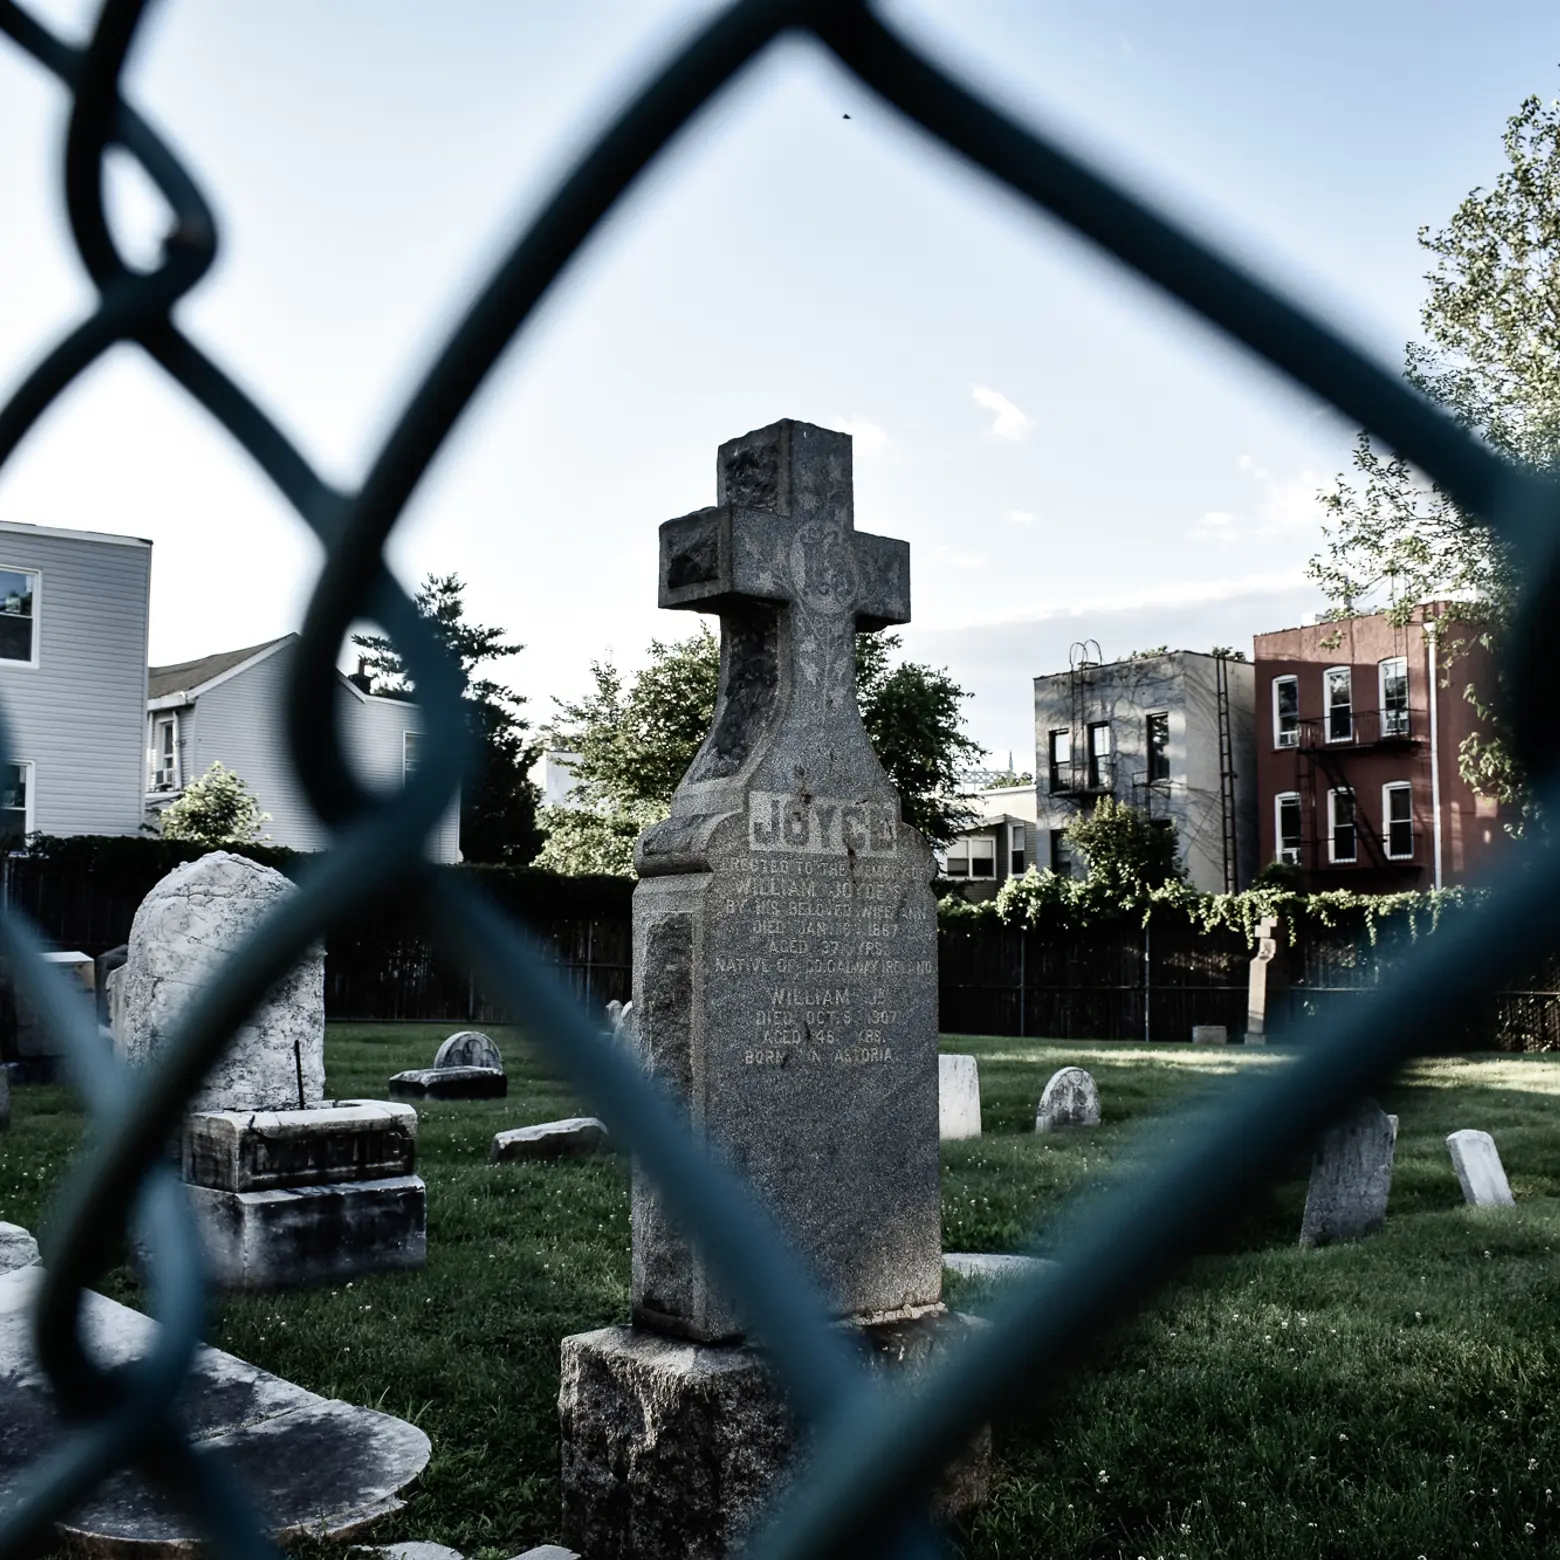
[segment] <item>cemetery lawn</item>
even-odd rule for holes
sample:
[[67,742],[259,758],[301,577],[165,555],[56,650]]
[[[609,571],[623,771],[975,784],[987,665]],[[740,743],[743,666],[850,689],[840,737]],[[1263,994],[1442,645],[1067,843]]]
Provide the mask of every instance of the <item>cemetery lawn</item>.
[[[1305,1171],[1271,1192],[1216,1254],[1196,1259],[1181,1280],[1064,1385],[1055,1417],[999,1424],[993,1500],[954,1540],[967,1557],[1163,1557],[1540,1555],[1560,1544],[1560,1420],[1549,1411],[1560,1385],[1560,1135],[1553,1131],[1560,1057],[1467,1057],[1418,1063],[1381,1100],[1402,1118],[1387,1228],[1369,1241],[1307,1253],[1296,1249]],[[628,1178],[621,1160],[489,1167],[486,1148],[494,1131],[579,1110],[515,1031],[496,1031],[511,1077],[507,1101],[420,1102],[419,1170],[429,1185],[429,1267],[307,1293],[223,1299],[214,1307],[209,1341],[312,1390],[406,1416],[433,1437],[434,1458],[403,1513],[375,1529],[374,1540],[428,1539],[491,1560],[558,1538],[558,1339],[628,1316]],[[1054,1242],[1068,1197],[1123,1169],[1130,1140],[1152,1120],[1240,1071],[1284,1065],[1282,1051],[944,1037],[944,1049],[979,1057],[985,1136],[944,1147],[944,1249],[1008,1251]],[[0,1138],[0,1217],[35,1229],[82,1126],[66,1089],[16,1089],[12,1132]],[[337,1097],[382,1097],[390,1073],[427,1063],[449,1025],[329,1026],[328,1091]],[[1520,1207],[1505,1211],[1465,1209],[1443,1140],[1460,1126],[1492,1132]],[[1039,1139],[1031,1131],[1036,1100],[1051,1071],[1073,1063],[1099,1080],[1105,1120],[1095,1132]],[[976,1311],[991,1305],[991,1291],[949,1281],[949,1301]],[[131,1304],[137,1292],[121,1270],[103,1288]]]

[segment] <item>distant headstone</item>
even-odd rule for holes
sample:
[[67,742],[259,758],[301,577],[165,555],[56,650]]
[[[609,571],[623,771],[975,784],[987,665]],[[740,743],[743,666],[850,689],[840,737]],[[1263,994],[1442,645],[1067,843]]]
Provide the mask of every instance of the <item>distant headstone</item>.
[[1367,1236],[1380,1229],[1385,1222],[1395,1151],[1396,1121],[1381,1110],[1374,1100],[1366,1100],[1345,1120],[1326,1130],[1315,1152],[1302,1221],[1300,1246],[1313,1247]]
[[608,1148],[608,1134],[604,1124],[596,1118],[579,1117],[513,1129],[496,1134],[490,1147],[489,1160],[493,1163],[591,1156]]
[[502,1056],[497,1045],[486,1033],[468,1030],[451,1035],[439,1047],[433,1063],[434,1068],[474,1067],[504,1071]]
[[[265,914],[297,890],[276,870],[231,852],[215,851],[174,870],[154,886],[134,915],[123,977],[124,1030],[118,1037],[125,1057],[134,1064],[149,1063],[159,1055],[193,992],[210,982]],[[315,1105],[324,1095],[324,951],[316,945],[267,995],[208,1073],[191,1103],[192,1110],[277,1110]]]
[[395,1097],[446,1100],[465,1100],[507,1097],[508,1077],[501,1069],[467,1066],[444,1066],[408,1071],[392,1076],[389,1082],[389,1092]]
[[1227,1025],[1193,1025],[1191,1037],[1193,1045],[1223,1045],[1228,1043]]
[[1284,923],[1280,917],[1265,917],[1258,922],[1256,949],[1249,966],[1248,985],[1248,1011],[1245,1040],[1248,1045],[1265,1044],[1272,1038],[1277,1003],[1288,983],[1288,966]]
[[98,956],[95,962],[95,991],[97,1002],[97,1015],[99,1024],[115,1032],[114,1015],[111,1005],[113,992],[122,988],[122,971],[128,957],[128,944],[122,944]]
[[1099,1125],[1101,1118],[1099,1092],[1093,1076],[1083,1068],[1071,1066],[1058,1070],[1048,1082],[1042,1094],[1037,1111],[1035,1130],[1040,1133]]
[[939,1055],[939,1134],[942,1141],[976,1138],[981,1135],[981,1109],[977,1059],[972,1055],[945,1055]]
[[612,1031],[614,1038],[632,1045],[637,1042],[637,1030],[633,1003],[630,999],[627,1003],[617,1004],[617,1011],[612,1020]]
[[1514,1199],[1493,1138],[1484,1131],[1465,1129],[1450,1133],[1446,1141],[1466,1202],[1475,1206],[1514,1206]]
[[606,1003],[605,1014],[610,1031],[616,1036],[620,1028],[624,1006],[622,1001],[614,999]]

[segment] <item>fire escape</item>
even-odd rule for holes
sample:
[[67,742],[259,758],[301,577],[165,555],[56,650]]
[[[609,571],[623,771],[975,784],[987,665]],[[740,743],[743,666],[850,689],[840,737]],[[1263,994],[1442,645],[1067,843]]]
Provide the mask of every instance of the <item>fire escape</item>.
[[[1379,869],[1391,866],[1384,839],[1360,802],[1347,765],[1350,754],[1411,750],[1420,739],[1413,735],[1407,708],[1383,711],[1350,711],[1342,722],[1337,715],[1299,721],[1297,742],[1302,824],[1314,818],[1320,820],[1316,835],[1301,842],[1311,870],[1325,870],[1334,866],[1352,865],[1363,859]],[[1326,806],[1318,806],[1326,792],[1346,791],[1354,800],[1352,824],[1357,838],[1356,856],[1352,862],[1334,862],[1328,850],[1330,818]]]

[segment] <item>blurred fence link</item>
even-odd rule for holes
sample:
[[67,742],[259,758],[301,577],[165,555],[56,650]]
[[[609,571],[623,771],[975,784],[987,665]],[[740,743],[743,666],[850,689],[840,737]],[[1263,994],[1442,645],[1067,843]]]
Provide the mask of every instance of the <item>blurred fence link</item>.
[[[790,1492],[751,1546],[765,1558],[935,1553],[935,1537],[905,1513],[980,1424],[1011,1403],[1034,1412],[1083,1342],[1142,1302],[1228,1211],[1352,1101],[1419,1049],[1421,1036],[1473,1017],[1487,993],[1544,952],[1559,873],[1547,847],[1476,916],[1404,961],[1393,983],[1280,1067],[1235,1087],[1141,1179],[1102,1198],[1056,1269],[1013,1293],[991,1328],[925,1386],[915,1412],[865,1382],[750,1192],[703,1151],[675,1106],[606,1042],[517,928],[476,892],[427,871],[419,844],[452,798],[466,756],[458,674],[383,563],[387,539],[452,428],[547,291],[627,189],[703,107],[781,34],[801,34],[961,159],[1035,204],[1407,457],[1513,547],[1529,588],[1505,661],[1518,746],[1542,797],[1554,790],[1560,723],[1551,718],[1545,632],[1560,585],[1554,549],[1557,491],[1545,477],[1510,466],[1320,320],[1049,138],[1019,125],[900,36],[868,5],[847,0],[739,0],[706,24],[613,117],[492,272],[409,397],[360,486],[345,493],[324,480],[254,400],[172,317],[211,266],[219,237],[213,212],[172,149],[120,92],[146,0],[105,0],[85,45],[67,43],[12,0],[0,0],[0,31],[62,86],[70,105],[62,181],[72,236],[97,293],[95,307],[33,366],[0,409],[0,467],[60,396],[115,345],[136,345],[239,443],[322,542],[326,557],[308,606],[287,704],[288,742],[312,803],[336,842],[188,1010],[157,1068],[129,1075],[40,958],[40,940],[21,914],[7,916],[2,938],[21,993],[57,1032],[93,1127],[46,1230],[47,1271],[34,1316],[39,1356],[74,1427],[0,1514],[0,1554],[46,1548],[52,1525],[114,1471],[137,1466],[194,1514],[224,1558],[271,1556],[261,1525],[217,1459],[191,1447],[173,1402],[196,1348],[205,1297],[193,1224],[163,1147],[203,1075],[268,986],[310,943],[392,893],[425,904],[428,933],[546,1046],[553,1062],[657,1181],[764,1339],[817,1448],[809,1477]],[[346,763],[332,692],[337,651],[358,618],[383,624],[405,657],[427,720],[426,762],[393,799],[366,794]],[[83,1294],[113,1263],[133,1222],[151,1255],[148,1308],[162,1325],[151,1355],[120,1371],[98,1367],[77,1332]],[[104,209],[104,159],[114,146],[136,159],[173,215],[157,268],[139,271],[120,255]]]

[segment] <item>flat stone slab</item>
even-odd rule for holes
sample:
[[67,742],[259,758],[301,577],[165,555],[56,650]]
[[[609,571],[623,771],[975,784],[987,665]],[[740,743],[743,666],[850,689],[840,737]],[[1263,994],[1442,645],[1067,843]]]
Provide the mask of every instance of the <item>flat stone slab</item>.
[[381,1560],[465,1560],[461,1552],[439,1544],[413,1541],[380,1546],[355,1546],[348,1554],[352,1557],[377,1557]]
[[422,1179],[407,1176],[370,1181],[238,1192],[189,1185],[186,1190],[194,1207],[214,1282],[229,1290],[264,1291],[336,1282],[377,1272],[418,1270],[426,1264],[427,1193]]
[[1466,1202],[1472,1206],[1514,1207],[1514,1198],[1493,1138],[1487,1132],[1465,1129],[1450,1134],[1446,1141]]
[[1351,1117],[1327,1130],[1315,1151],[1302,1221],[1300,1245],[1307,1248],[1369,1236],[1385,1223],[1394,1159],[1397,1117],[1385,1114],[1373,1100],[1365,1100]]
[[965,1279],[993,1283],[1020,1280],[1057,1265],[1055,1261],[1016,1254],[994,1253],[944,1253],[943,1258],[943,1270]]
[[39,1249],[35,1238],[25,1229],[17,1225],[0,1222],[0,1275],[33,1265],[39,1261]]
[[457,1100],[507,1097],[508,1091],[507,1075],[503,1071],[481,1067],[437,1067],[411,1070],[393,1076],[388,1082],[391,1095],[400,1097]]
[[381,1179],[409,1175],[415,1170],[417,1117],[414,1107],[387,1102],[352,1101],[323,1104],[314,1109],[259,1112],[235,1111],[196,1113],[186,1119],[183,1143],[183,1177],[189,1184],[236,1192]]
[[1093,1076],[1081,1067],[1069,1066],[1057,1071],[1047,1083],[1038,1106],[1035,1127],[1037,1134],[1099,1125],[1101,1118],[1099,1092]]
[[1214,1044],[1223,1045],[1228,1043],[1228,1030],[1226,1025],[1192,1025],[1191,1040],[1194,1045]]
[[981,1109],[977,1058],[972,1055],[939,1055],[939,1135],[941,1141],[953,1141],[979,1137],[981,1133]]
[[590,1156],[607,1150],[610,1145],[605,1124],[595,1118],[580,1117],[516,1128],[496,1134],[490,1148],[489,1159],[491,1163]]
[[514,1560],[581,1560],[581,1556],[575,1551],[562,1546],[549,1544],[531,1549],[514,1558]]
[[[180,1411],[197,1446],[218,1456],[237,1479],[277,1541],[320,1532],[345,1539],[402,1507],[398,1493],[419,1476],[430,1458],[431,1442],[420,1429],[388,1414],[326,1399],[217,1350],[201,1348],[179,1396]],[[37,1465],[68,1433],[33,1351],[30,1311],[43,1270],[29,1267],[0,1277],[0,1504],[35,1474]],[[202,1529],[134,1471],[113,1474],[59,1529],[74,1545],[105,1560],[145,1560],[195,1554],[205,1546]],[[147,1317],[91,1292],[84,1300],[84,1326],[93,1356],[105,1364],[129,1363],[147,1353],[158,1329]]]
[[504,1071],[502,1057],[497,1045],[488,1035],[480,1031],[466,1030],[451,1035],[438,1047],[433,1064],[434,1068],[476,1067]]

